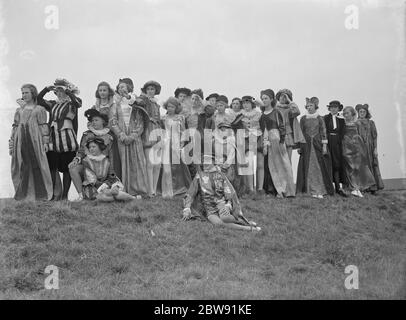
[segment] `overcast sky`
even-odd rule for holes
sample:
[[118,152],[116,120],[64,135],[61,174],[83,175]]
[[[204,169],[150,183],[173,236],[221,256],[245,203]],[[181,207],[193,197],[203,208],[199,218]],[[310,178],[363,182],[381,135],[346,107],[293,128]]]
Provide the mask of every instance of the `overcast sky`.
[[[216,92],[232,97],[250,94],[259,99],[259,91],[266,88],[277,90],[286,87],[292,90],[294,100],[304,113],[305,97],[318,96],[320,100],[320,113],[325,115],[328,102],[338,98],[345,106],[368,102],[379,132],[379,153],[383,178],[397,178],[404,177],[401,141],[402,118],[399,112],[405,108],[399,96],[402,58],[404,54],[404,1],[310,1],[228,0],[146,0],[127,1],[107,0],[5,0],[1,3],[0,48],[0,101],[3,112],[1,119],[0,197],[13,195],[10,173],[10,162],[7,147],[16,100],[20,95],[20,86],[27,82],[35,84],[39,90],[53,82],[56,77],[64,77],[75,83],[81,91],[84,106],[79,112],[81,133],[85,128],[83,112],[94,104],[94,93],[98,82],[105,80],[115,86],[120,77],[131,77],[134,81],[137,93],[145,82],[152,79],[162,83],[161,101],[169,97],[178,86],[203,89],[205,95]],[[345,26],[345,7],[353,3],[359,7],[359,30],[348,30]],[[55,4],[59,10],[59,30],[48,30],[45,25],[45,7]]]

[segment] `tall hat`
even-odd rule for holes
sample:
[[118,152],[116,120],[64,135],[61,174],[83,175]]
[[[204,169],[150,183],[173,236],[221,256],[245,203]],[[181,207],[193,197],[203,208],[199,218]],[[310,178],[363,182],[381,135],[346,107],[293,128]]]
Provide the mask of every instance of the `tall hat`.
[[99,117],[103,119],[104,121],[104,125],[106,128],[107,124],[108,126],[109,120],[107,115],[102,113],[95,109],[87,109],[84,114],[86,118],[87,118],[90,123],[94,117]]
[[176,98],[180,95],[179,94],[183,93],[187,96],[191,96],[191,91],[192,93],[191,89],[184,87],[180,88],[177,88],[174,93],[174,95]]
[[330,102],[327,106],[327,108],[334,107],[336,107],[340,110],[338,111],[342,111],[343,110],[343,106],[338,100],[334,100]]
[[146,89],[150,86],[156,87],[155,88],[156,92],[154,93],[157,95],[159,95],[161,91],[161,85],[156,81],[153,80],[146,82],[142,88],[141,87],[141,91],[145,94],[146,94]]
[[134,88],[134,85],[132,79],[128,78],[121,78],[123,79],[119,79],[119,82],[116,88],[117,93],[118,92],[118,88],[121,83],[123,83],[127,84],[128,88],[129,93],[130,92],[133,92]]

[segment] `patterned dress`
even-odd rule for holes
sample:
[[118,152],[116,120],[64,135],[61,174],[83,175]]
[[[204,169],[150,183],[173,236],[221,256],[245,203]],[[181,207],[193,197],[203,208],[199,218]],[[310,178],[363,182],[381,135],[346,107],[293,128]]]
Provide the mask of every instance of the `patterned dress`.
[[13,145],[11,152],[11,173],[15,191],[14,199],[19,200],[29,199],[30,200],[51,200],[53,193],[53,189],[51,176],[45,151],[44,144],[49,143],[49,133],[46,110],[42,107],[37,105],[33,108],[24,107],[16,109],[11,137],[11,141]]

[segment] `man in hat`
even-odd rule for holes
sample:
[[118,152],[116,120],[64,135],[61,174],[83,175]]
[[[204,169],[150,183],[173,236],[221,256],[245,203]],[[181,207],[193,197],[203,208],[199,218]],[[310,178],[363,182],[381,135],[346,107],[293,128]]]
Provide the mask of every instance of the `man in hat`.
[[114,139],[113,134],[108,127],[109,122],[107,114],[102,113],[95,109],[87,109],[84,116],[89,120],[88,130],[83,133],[79,148],[74,159],[69,165],[69,171],[72,178],[72,181],[78,193],[78,197],[72,201],[83,201],[83,188],[82,184],[84,171],[83,170],[82,160],[90,153],[87,146],[89,141],[97,138],[103,141],[105,146],[101,153],[110,158],[110,164],[113,162],[112,145]]
[[233,187],[219,167],[213,163],[214,160],[212,155],[204,155],[203,160],[203,170],[199,170],[194,179],[184,199],[184,209],[182,215],[184,221],[194,218],[201,218],[206,219],[216,226],[222,226],[235,229],[258,231],[262,229],[257,227],[255,222],[250,222],[243,216],[240,203]]
[[340,185],[340,182],[343,183],[344,179],[342,163],[342,144],[341,144],[344,126],[345,126],[345,122],[343,118],[339,117],[339,111],[342,111],[343,105],[337,100],[332,100],[327,107],[330,113],[324,116],[328,141],[328,146],[331,157],[333,182],[334,182],[335,188],[336,193],[346,198],[346,194]]

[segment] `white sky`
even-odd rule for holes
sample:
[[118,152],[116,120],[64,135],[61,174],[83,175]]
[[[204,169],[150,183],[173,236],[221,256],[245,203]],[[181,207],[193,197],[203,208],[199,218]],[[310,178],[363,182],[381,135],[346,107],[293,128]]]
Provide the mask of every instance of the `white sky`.
[[[402,125],[405,121],[405,94],[400,93],[401,68],[404,57],[404,21],[405,9],[403,1],[332,1],[204,0],[139,0],[134,1],[100,0],[5,0],[0,2],[0,106],[3,110],[1,119],[0,158],[0,197],[13,196],[7,143],[17,99],[20,95],[20,86],[27,82],[35,84],[39,90],[50,84],[58,77],[64,77],[73,82],[80,88],[84,106],[79,112],[80,122],[79,137],[85,128],[84,111],[94,103],[94,93],[98,83],[104,80],[115,86],[120,77],[132,77],[137,93],[146,80],[157,80],[162,84],[161,101],[169,97],[178,86],[203,89],[205,95],[216,92],[232,97],[250,94],[258,98],[260,90],[267,88],[277,90],[286,87],[293,91],[294,99],[304,113],[305,97],[318,96],[320,100],[320,114],[326,114],[326,105],[330,100],[339,99],[345,106],[368,102],[379,132],[378,148],[383,178],[395,178],[406,177],[402,169],[405,152],[401,149]],[[346,18],[345,7],[353,3],[359,7],[359,30],[347,30],[343,24]],[[47,16],[44,9],[49,5],[56,5],[59,10],[59,30],[46,30],[44,23]]]

